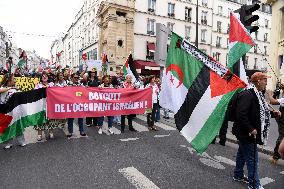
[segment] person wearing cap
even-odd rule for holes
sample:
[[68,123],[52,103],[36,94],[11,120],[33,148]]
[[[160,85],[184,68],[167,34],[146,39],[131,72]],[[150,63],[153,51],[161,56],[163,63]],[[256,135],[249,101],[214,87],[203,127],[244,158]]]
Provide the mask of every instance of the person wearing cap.
[[[92,70],[88,72],[87,85],[89,87],[98,87],[100,84],[100,82],[97,76],[97,72],[96,68],[93,68]],[[86,119],[86,123],[87,127],[89,127],[93,125],[96,126],[98,125],[98,118],[96,117],[87,117]]]
[[[266,88],[268,76],[261,72],[255,72],[251,77],[250,82],[251,82],[249,87],[238,94],[238,97],[236,107],[236,119],[233,125],[233,133],[238,140],[238,144],[239,146],[236,158],[236,166],[234,170],[234,174],[233,179],[236,181],[248,183],[248,189],[256,188],[259,189],[263,189],[263,187],[261,186],[258,174],[258,157],[257,144],[262,145],[266,143],[270,124],[270,116],[271,112],[268,108],[268,104],[266,102],[264,97],[263,92]],[[247,165],[248,177],[244,176],[244,167],[245,163]],[[274,113],[280,115],[280,111],[274,111]]]
[[[273,155],[270,160],[271,160],[271,163],[276,164],[281,157],[281,156],[278,151],[279,149],[280,144],[284,137],[284,97],[276,99],[276,95],[274,95],[272,91],[268,91],[268,96],[269,100],[272,105],[280,105],[279,109],[282,114],[281,116],[276,118],[276,120],[278,127],[278,131],[279,135],[277,140],[276,141],[276,142]],[[283,90],[283,85],[281,84],[278,85],[280,86],[279,88]]]

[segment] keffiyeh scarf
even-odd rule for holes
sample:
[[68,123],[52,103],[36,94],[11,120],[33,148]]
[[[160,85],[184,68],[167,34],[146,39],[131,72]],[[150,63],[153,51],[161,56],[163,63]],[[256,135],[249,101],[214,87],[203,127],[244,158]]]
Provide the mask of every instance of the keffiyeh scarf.
[[257,89],[254,84],[249,84],[251,85],[247,88],[249,89],[253,89],[253,90],[256,95],[257,96],[260,107],[260,112],[261,130],[261,140],[264,144],[265,146],[267,143],[268,135],[270,127],[270,112],[268,108],[268,105],[262,92],[257,90]]

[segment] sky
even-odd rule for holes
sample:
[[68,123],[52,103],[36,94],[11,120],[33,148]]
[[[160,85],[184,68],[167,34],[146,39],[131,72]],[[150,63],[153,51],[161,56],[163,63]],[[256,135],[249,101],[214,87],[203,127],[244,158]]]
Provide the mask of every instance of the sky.
[[63,33],[66,33],[68,29],[75,20],[75,16],[82,6],[83,4],[83,0],[0,0],[0,24],[3,28],[6,33],[11,36],[12,43],[16,44],[18,48],[20,48],[31,51],[35,50],[37,54],[45,58],[50,59],[50,53],[51,43]]

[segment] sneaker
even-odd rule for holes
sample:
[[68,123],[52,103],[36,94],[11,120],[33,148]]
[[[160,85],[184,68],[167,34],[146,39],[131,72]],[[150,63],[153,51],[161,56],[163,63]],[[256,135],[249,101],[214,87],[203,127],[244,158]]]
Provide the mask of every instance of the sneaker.
[[[255,189],[264,189],[262,185],[260,185]],[[248,186],[248,189],[254,189],[254,187],[252,186]]]
[[104,133],[102,132],[102,128],[100,128],[98,132],[98,134],[102,135],[100,134]]
[[37,140],[38,141],[42,141],[42,135],[38,135]]
[[27,145],[24,143],[20,144],[19,146],[23,147]]
[[68,139],[72,137],[72,134],[68,134],[67,137]]
[[91,124],[88,124],[85,126],[90,127],[91,127]]
[[244,175],[243,178],[239,178],[234,176],[233,179],[234,181],[246,183],[248,184],[249,182],[248,177]]
[[86,136],[86,134],[84,133],[80,133],[81,136]]
[[109,128],[108,130],[110,134],[114,134],[113,130],[111,129],[113,128]]
[[8,149],[12,148],[12,145],[6,145],[4,148],[5,150]]
[[137,132],[137,130],[132,127],[129,127],[129,130],[135,132]]
[[168,117],[164,117],[164,119],[171,119]]
[[49,138],[52,139],[54,139],[54,134],[50,132],[49,134]]

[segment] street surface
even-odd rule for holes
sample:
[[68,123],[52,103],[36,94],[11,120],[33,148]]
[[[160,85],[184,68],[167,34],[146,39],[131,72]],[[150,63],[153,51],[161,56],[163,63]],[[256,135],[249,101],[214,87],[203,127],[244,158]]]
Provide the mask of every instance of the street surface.
[[[246,188],[246,185],[233,181],[232,176],[237,148],[236,144],[227,142],[225,147],[218,144],[210,145],[206,152],[201,155],[194,152],[189,143],[180,134],[174,127],[174,119],[163,120],[155,125],[161,130],[157,131],[148,131],[146,125],[146,117],[143,115],[139,115],[134,120],[134,126],[139,132],[130,132],[127,125],[125,133],[120,134],[120,128],[115,125],[115,134],[111,135],[106,131],[101,135],[97,134],[98,129],[94,127],[86,128],[87,137],[80,137],[77,126],[76,136],[70,139],[65,136],[66,130],[56,130],[54,139],[41,142],[36,141],[37,134],[32,127],[27,129],[25,135],[28,145],[24,147],[15,146],[8,150],[0,149],[0,161],[1,189],[13,189],[17,188],[26,189],[53,188],[53,189],[88,188],[134,188],[166,188],[170,189],[177,188],[200,189],[218,189],[222,188],[239,189]],[[269,160],[269,156],[260,152],[260,169],[259,173],[262,183],[266,189],[279,189],[284,187],[284,162],[281,160],[279,165],[272,165]],[[277,130],[271,129],[270,137],[270,142],[272,149],[277,136]],[[272,124],[272,128],[277,126]]]

